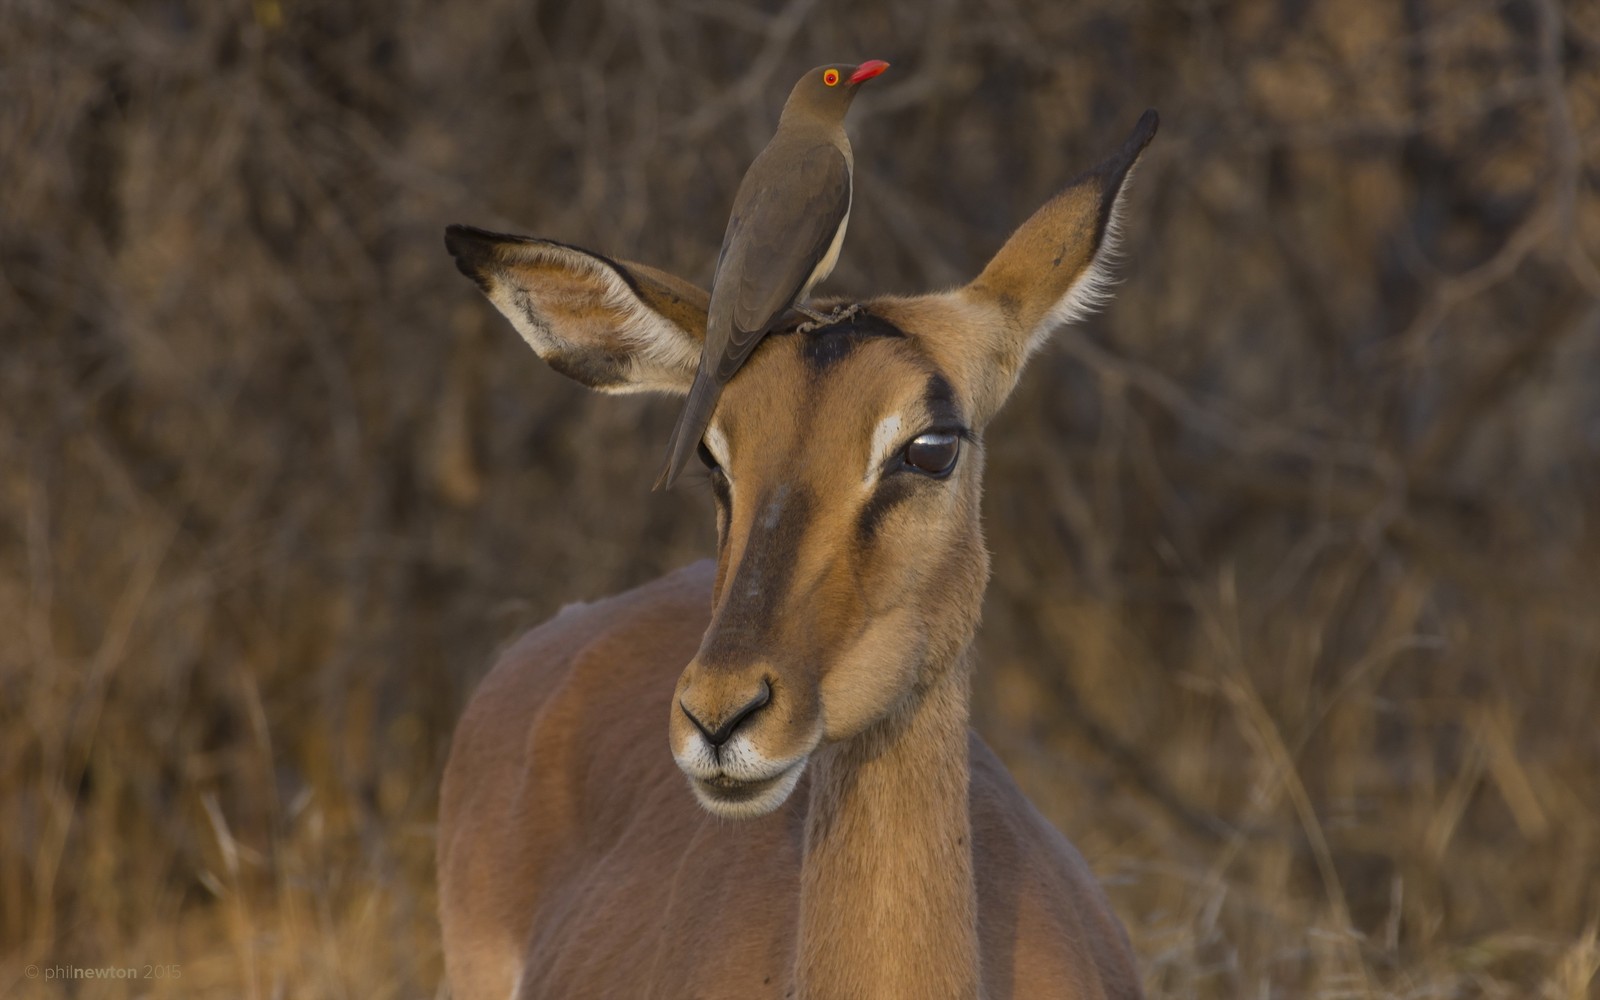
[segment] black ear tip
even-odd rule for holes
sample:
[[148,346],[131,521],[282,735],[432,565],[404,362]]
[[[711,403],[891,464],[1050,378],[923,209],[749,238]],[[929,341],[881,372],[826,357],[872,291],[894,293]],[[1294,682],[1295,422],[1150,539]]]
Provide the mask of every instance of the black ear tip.
[[1127,141],[1126,145],[1130,152],[1138,152],[1143,150],[1153,138],[1159,129],[1159,115],[1154,108],[1145,110],[1135,125]]
[[444,237],[445,246],[452,255],[458,258],[465,256],[480,255],[486,252],[493,241],[493,235],[484,230],[464,225],[454,224],[446,227]]
[[446,228],[444,241],[446,248],[453,258],[459,271],[488,291],[487,273],[495,259],[494,249],[498,239],[493,234],[477,228],[463,225],[451,225]]
[[1120,149],[1091,172],[1107,180],[1109,193],[1113,194],[1119,189],[1128,174],[1156,133],[1159,123],[1159,117],[1155,109],[1148,109],[1142,114]]

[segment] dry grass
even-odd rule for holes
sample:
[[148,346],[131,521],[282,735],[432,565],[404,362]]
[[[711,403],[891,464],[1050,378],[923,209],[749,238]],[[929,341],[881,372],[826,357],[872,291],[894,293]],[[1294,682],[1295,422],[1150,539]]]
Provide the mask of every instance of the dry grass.
[[[990,436],[988,523],[997,565],[985,630],[980,726],[1108,880],[1156,997],[1523,997],[1570,1000],[1596,995],[1600,916],[1600,5],[1537,0],[1152,3],[1038,0],[737,3],[429,4],[8,0],[0,6],[0,887],[0,996],[423,997],[440,990],[430,861],[435,786],[452,721],[496,644],[567,600],[614,591],[710,551],[709,505],[693,490],[648,494],[672,403],[591,398],[544,369],[449,266],[439,230],[454,220],[546,235],[707,277],[737,176],[766,138],[789,79],[824,59],[887,56],[896,68],[857,105],[858,207],[834,291],[910,291],[960,280],[1056,185],[1115,144],[1145,105],[1161,108],[1165,126],[1135,183],[1124,284],[1113,308],[1040,359]],[[24,978],[27,966],[180,966],[181,980],[73,984]]]

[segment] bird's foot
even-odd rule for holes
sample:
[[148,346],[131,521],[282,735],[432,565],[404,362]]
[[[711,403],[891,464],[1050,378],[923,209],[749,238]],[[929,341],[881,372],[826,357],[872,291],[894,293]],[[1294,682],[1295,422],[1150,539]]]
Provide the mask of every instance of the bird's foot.
[[798,305],[794,307],[795,311],[807,317],[809,321],[796,326],[796,332],[804,334],[820,328],[845,322],[859,313],[862,307],[858,302],[838,307],[828,314],[823,314]]
[[830,320],[828,316],[795,303],[792,308],[797,313],[807,318],[808,322],[803,322],[795,327],[797,333],[807,333],[828,324]]
[[860,303],[851,303],[836,308],[828,319],[830,324],[842,323],[853,318],[860,313],[863,307]]

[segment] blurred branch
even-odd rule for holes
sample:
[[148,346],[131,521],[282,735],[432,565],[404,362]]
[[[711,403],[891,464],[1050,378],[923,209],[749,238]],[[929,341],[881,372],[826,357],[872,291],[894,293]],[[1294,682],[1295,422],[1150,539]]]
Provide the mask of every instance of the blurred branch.
[[786,63],[784,56],[793,45],[805,22],[819,0],[788,0],[778,12],[760,27],[764,38],[760,50],[754,54],[744,75],[722,88],[714,99],[704,103],[678,127],[691,142],[701,140],[720,128],[727,119],[737,112],[759,109],[764,117],[775,72]]
[[1568,315],[1559,320],[1541,325],[1512,340],[1497,356],[1474,372],[1468,384],[1444,402],[1441,412],[1433,421],[1427,434],[1414,450],[1410,465],[1414,474],[1420,478],[1435,472],[1458,451],[1464,441],[1498,405],[1524,386],[1527,373],[1565,341],[1579,334],[1600,332],[1600,300],[1590,301],[1588,310],[1568,309]]
[[1539,78],[1549,116],[1549,139],[1556,167],[1555,213],[1560,220],[1565,241],[1566,258],[1572,277],[1587,289],[1590,296],[1600,299],[1600,267],[1587,253],[1578,238],[1577,223],[1579,216],[1578,194],[1583,180],[1584,160],[1582,146],[1566,91],[1566,81],[1563,66],[1563,42],[1564,14],[1556,0],[1536,0],[1539,24]]
[[1151,366],[1129,358],[1114,355],[1099,346],[1078,328],[1068,327],[1060,337],[1069,354],[1095,372],[1103,380],[1110,379],[1136,387],[1179,419],[1185,426],[1228,451],[1262,460],[1277,456],[1305,458],[1343,466],[1368,473],[1384,485],[1390,496],[1398,498],[1404,491],[1405,473],[1392,459],[1361,443],[1334,441],[1310,435],[1295,427],[1277,426],[1224,412],[1227,404],[1215,399],[1203,404],[1177,382]]

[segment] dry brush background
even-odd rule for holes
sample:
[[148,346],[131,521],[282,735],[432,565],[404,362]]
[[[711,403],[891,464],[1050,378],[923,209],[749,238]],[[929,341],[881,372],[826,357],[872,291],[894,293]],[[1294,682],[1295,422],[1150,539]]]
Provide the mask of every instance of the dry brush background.
[[[649,493],[674,403],[593,397],[547,370],[450,266],[440,229],[457,221],[554,237],[708,279],[732,192],[798,71],[822,61],[886,56],[895,67],[856,103],[857,207],[833,292],[913,291],[962,281],[1057,185],[1114,147],[1147,105],[1164,123],[1133,185],[1122,287],[1114,304],[1039,358],[989,437],[987,524],[996,567],[986,611],[978,725],[1108,882],[1155,997],[1593,997],[1600,892],[1600,3],[1547,0],[1048,0],[399,2],[0,0],[0,996],[421,997],[441,989],[431,865],[435,785],[454,718],[499,642],[568,601],[613,592],[710,552],[714,530],[703,489]],[[26,965],[179,965],[183,979],[83,986],[23,978]]]

